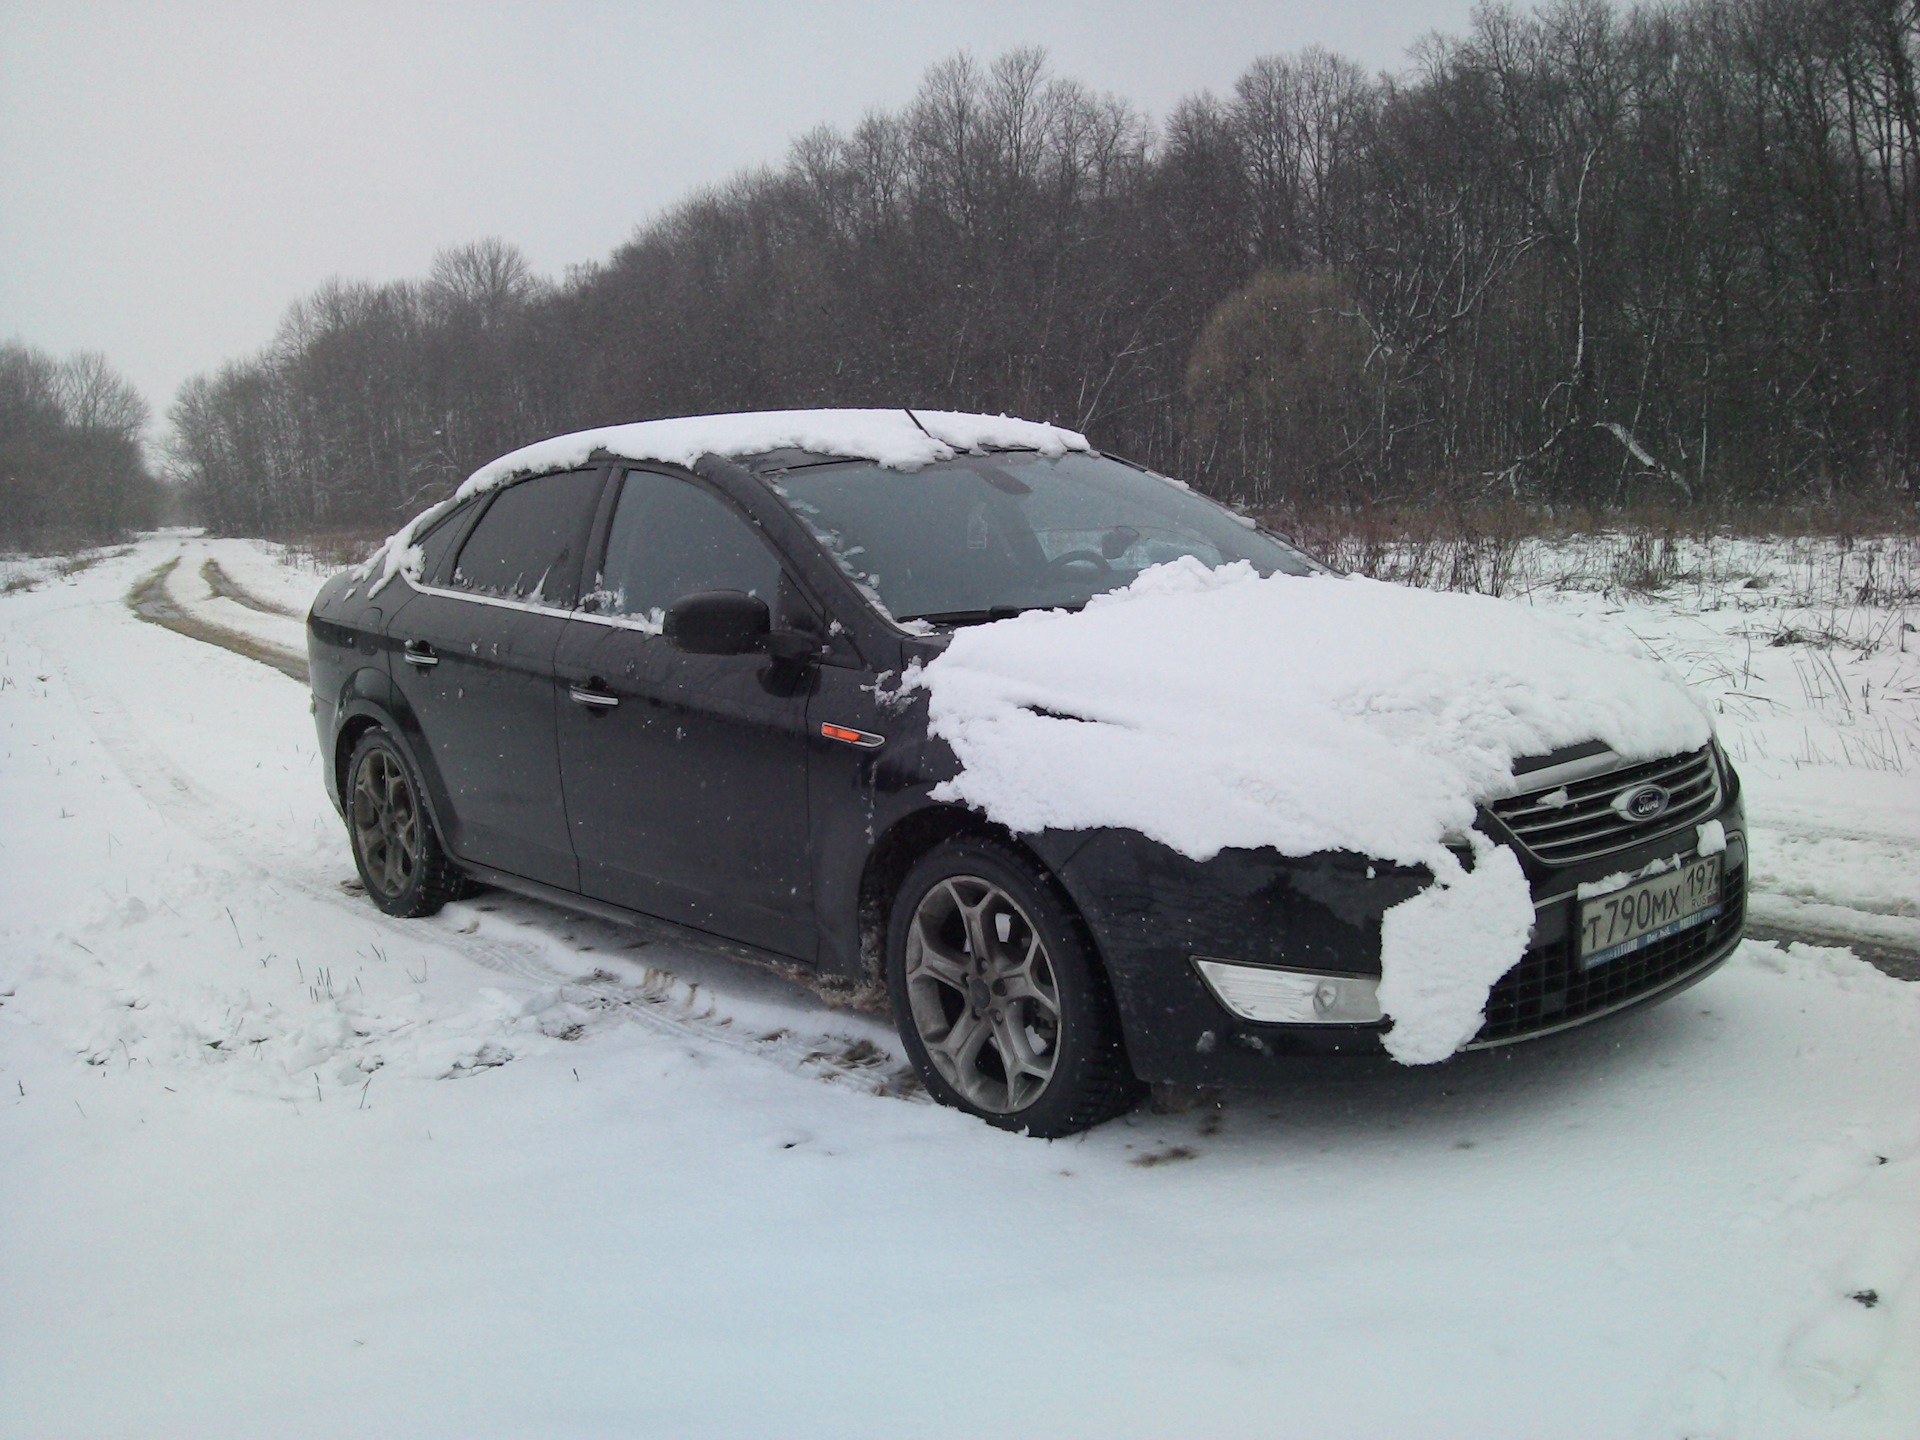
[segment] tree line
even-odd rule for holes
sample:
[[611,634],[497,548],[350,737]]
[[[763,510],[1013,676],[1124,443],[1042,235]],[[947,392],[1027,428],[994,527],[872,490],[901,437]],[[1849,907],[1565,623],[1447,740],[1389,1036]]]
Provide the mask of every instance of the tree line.
[[18,342],[0,343],[0,549],[41,549],[107,541],[133,528],[155,524],[160,495],[144,456],[141,440],[149,418],[148,407],[135,388],[97,354],[83,351],[62,360]]
[[547,283],[498,239],[443,251],[424,280],[381,285],[332,282],[292,308],[269,350],[186,384],[172,410],[171,465],[215,529],[275,533],[386,522],[440,496],[493,454],[557,431],[664,415],[794,406],[911,404],[1048,418],[1255,509],[1313,511],[1428,503],[1723,506],[1869,495],[1911,508],[1920,453],[1920,0],[1703,0],[1619,10],[1598,0],[1561,0],[1535,12],[1483,7],[1466,35],[1422,41],[1404,74],[1375,76],[1322,49],[1253,60],[1226,97],[1192,96],[1156,125],[1126,101],[1054,75],[1038,50],[937,64],[907,107],[800,136],[783,165],[742,174],[644,225],[608,259]]

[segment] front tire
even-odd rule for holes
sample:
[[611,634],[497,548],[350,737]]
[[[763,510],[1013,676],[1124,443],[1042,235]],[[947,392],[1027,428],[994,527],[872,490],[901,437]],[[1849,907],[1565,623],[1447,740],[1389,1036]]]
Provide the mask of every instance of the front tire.
[[940,1102],[969,1112],[999,1127],[1051,1139],[1076,1133],[1131,1110],[1141,1092],[1128,1064],[1111,995],[1079,925],[1044,872],[1013,847],[983,838],[949,841],[929,852],[907,874],[891,908],[886,951],[889,994],[903,1044],[928,1090]]
[[378,726],[367,731],[356,744],[348,764],[346,819],[354,860],[367,894],[383,912],[401,919],[429,916],[467,891],[468,881],[447,856],[441,844],[413,768],[389,732]]

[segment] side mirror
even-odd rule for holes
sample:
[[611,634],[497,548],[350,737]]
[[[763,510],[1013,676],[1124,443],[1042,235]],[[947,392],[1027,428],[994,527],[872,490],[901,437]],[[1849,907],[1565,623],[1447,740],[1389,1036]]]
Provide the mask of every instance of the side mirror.
[[770,630],[770,613],[766,602],[738,590],[713,590],[684,595],[669,608],[664,619],[664,636],[676,649],[693,654],[736,655],[759,651]]

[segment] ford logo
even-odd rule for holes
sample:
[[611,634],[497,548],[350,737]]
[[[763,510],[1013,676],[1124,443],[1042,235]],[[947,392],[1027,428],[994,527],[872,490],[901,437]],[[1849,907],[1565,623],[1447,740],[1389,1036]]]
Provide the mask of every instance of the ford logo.
[[1669,792],[1659,785],[1649,784],[1621,792],[1611,803],[1612,808],[1626,819],[1638,823],[1654,820],[1664,813],[1670,802]]

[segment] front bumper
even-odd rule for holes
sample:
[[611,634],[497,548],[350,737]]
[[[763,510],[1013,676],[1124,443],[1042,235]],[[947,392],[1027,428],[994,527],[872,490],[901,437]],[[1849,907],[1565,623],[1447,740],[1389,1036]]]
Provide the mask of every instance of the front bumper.
[[[1091,928],[1112,984],[1134,1070],[1141,1080],[1189,1085],[1257,1086],[1273,1079],[1282,1056],[1379,1053],[1389,1023],[1262,1023],[1242,1018],[1225,1007],[1195,966],[1201,958],[1327,976],[1379,979],[1381,914],[1429,884],[1427,872],[1341,855],[1292,860],[1269,852],[1229,851],[1202,865],[1137,835],[1105,831],[1076,853],[1061,875]],[[1693,831],[1667,834],[1580,866],[1556,869],[1528,865],[1536,899],[1535,930],[1526,955],[1493,986],[1482,1030],[1463,1049],[1485,1048],[1539,1038],[1669,997],[1708,975],[1732,954],[1743,932],[1748,871],[1742,810],[1735,790],[1714,816],[1728,832],[1720,916],[1584,973],[1573,956],[1579,885],[1694,849]]]

